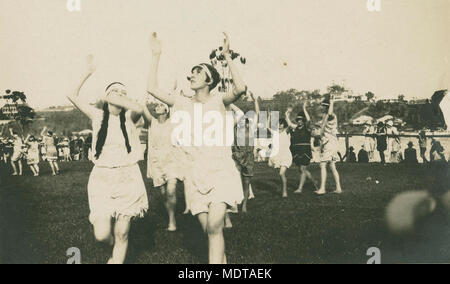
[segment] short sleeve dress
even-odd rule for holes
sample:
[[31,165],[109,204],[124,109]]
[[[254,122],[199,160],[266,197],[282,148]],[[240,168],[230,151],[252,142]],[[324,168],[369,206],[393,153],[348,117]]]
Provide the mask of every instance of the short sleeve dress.
[[160,122],[156,119],[153,118],[148,133],[148,149],[147,172],[147,177],[152,179],[155,187],[161,186],[167,183],[168,180],[173,179],[183,180],[183,176],[181,170],[179,161],[182,157],[182,153],[178,146],[173,144],[171,137],[173,126],[169,118],[164,122]]
[[237,210],[237,205],[241,203],[244,197],[240,174],[232,158],[231,145],[234,139],[233,130],[234,123],[231,121],[231,138],[223,135],[223,139],[227,141],[220,141],[219,145],[209,146],[203,145],[199,146],[195,146],[195,133],[200,134],[195,129],[199,124],[203,124],[203,129],[202,136],[207,136],[208,130],[212,123],[208,124],[203,122],[203,117],[198,114],[214,113],[217,119],[216,124],[220,128],[215,130],[223,132],[216,134],[227,134],[226,109],[221,96],[217,95],[213,95],[204,103],[197,102],[192,98],[178,96],[173,107],[173,116],[181,113],[189,120],[186,125],[191,127],[190,135],[192,144],[188,146],[185,142],[181,147],[185,154],[183,164],[183,173],[185,177],[186,195],[186,201],[193,215],[209,212],[209,206],[214,203],[225,203],[230,208]]
[[[91,173],[88,184],[88,194],[90,210],[90,214],[89,218],[92,224],[96,223],[97,218],[105,218],[110,217],[115,218],[121,215],[131,217],[143,217],[144,213],[148,210],[148,200],[145,186],[140,169],[137,162],[143,158],[142,148],[140,144],[139,133],[127,112],[125,126],[131,148],[130,154],[125,145],[125,139],[120,124],[120,120],[119,116],[109,115],[106,140],[101,153],[98,158],[92,159],[95,165]],[[92,150],[95,156],[97,138],[103,118],[103,111],[96,111],[93,116],[92,124],[93,130],[93,137]]]
[[338,123],[337,118],[335,114],[331,114],[326,122],[324,134],[321,140],[321,149],[320,162],[334,162],[339,161],[338,150],[338,137],[337,139],[338,129],[337,131]]

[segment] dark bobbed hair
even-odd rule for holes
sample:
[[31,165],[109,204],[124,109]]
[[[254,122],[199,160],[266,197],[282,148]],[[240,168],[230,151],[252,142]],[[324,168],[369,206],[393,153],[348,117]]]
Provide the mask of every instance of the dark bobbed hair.
[[220,75],[216,69],[215,67],[210,64],[205,63],[201,63],[201,64],[194,66],[191,70],[192,73],[196,68],[201,68],[205,65],[208,69],[212,77],[211,79],[209,75],[207,75],[206,83],[211,83],[209,86],[209,87],[210,92],[212,90],[217,86],[221,79]]

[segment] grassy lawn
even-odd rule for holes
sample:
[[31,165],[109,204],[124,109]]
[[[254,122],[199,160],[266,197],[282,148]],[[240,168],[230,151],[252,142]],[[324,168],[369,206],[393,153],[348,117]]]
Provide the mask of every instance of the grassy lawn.
[[[365,254],[370,247],[378,247],[381,251],[383,262],[450,262],[450,238],[449,219],[443,214],[436,214],[420,224],[418,231],[414,235],[398,238],[387,233],[384,223],[384,209],[389,201],[398,193],[407,190],[429,189],[433,181],[433,169],[426,165],[377,165],[339,164],[344,195],[329,194],[319,197],[312,194],[313,186],[307,183],[304,194],[298,195],[292,194],[298,184],[297,168],[293,168],[288,171],[290,197],[284,201],[278,191],[279,183],[277,172],[263,164],[257,164],[253,187],[256,198],[249,202],[249,215],[232,215],[234,228],[225,232],[228,261],[232,263],[366,263],[369,257]],[[48,166],[42,163],[41,177],[31,177],[28,168],[24,177],[9,177],[4,165],[0,165],[0,263],[67,263],[66,250],[72,246],[81,249],[82,263],[104,263],[109,256],[110,248],[95,243],[88,217],[87,183],[92,164],[84,162],[61,163],[62,175],[51,178]],[[130,247],[127,263],[207,263],[207,241],[194,217],[180,214],[184,209],[183,192],[179,189],[178,232],[170,233],[165,231],[167,220],[161,194],[151,186],[151,181],[145,179],[150,201],[150,209],[146,217],[133,223],[130,239]],[[319,168],[314,164],[311,169],[314,176],[319,179]],[[334,188],[334,182],[330,172],[328,187],[331,192]]]

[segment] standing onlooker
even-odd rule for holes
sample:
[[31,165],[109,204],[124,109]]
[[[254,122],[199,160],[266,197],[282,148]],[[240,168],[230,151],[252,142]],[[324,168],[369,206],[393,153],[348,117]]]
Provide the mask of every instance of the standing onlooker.
[[366,152],[368,152],[369,159],[372,160],[374,157],[374,152],[376,147],[376,143],[374,135],[375,135],[375,128],[370,122],[366,122],[364,125],[363,134],[365,135],[364,148]]
[[407,163],[418,163],[417,157],[417,153],[416,149],[413,148],[413,143],[411,140],[408,144],[408,148],[404,150],[404,162]]
[[92,141],[92,134],[89,134],[84,143],[84,149],[83,147],[85,159],[86,160],[88,161],[91,160],[91,154],[90,156],[91,151]]
[[420,156],[424,162],[422,163],[426,163],[430,162],[426,159],[425,155],[427,150],[427,143],[428,139],[424,130],[421,130],[419,133],[418,140],[419,138]]
[[386,128],[383,122],[379,121],[381,122],[378,122],[376,132],[377,138],[376,136],[377,144],[377,150],[379,153],[381,159],[381,163],[384,164],[385,164],[385,153],[384,153],[387,149],[387,137]]
[[446,161],[445,155],[444,153],[444,149],[440,142],[436,140],[433,137],[431,144],[430,157],[430,161],[433,162],[437,162]]
[[363,144],[359,152],[358,153],[358,163],[369,163],[369,154],[365,149],[365,145]]

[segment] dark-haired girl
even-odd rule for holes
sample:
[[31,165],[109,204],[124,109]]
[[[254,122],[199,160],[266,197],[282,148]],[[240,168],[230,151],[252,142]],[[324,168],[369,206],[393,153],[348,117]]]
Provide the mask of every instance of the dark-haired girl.
[[[232,158],[231,146],[222,145],[210,146],[183,146],[187,156],[184,167],[188,171],[184,173],[185,177],[185,186],[188,186],[187,193],[187,202],[192,214],[198,217],[204,231],[208,235],[209,245],[209,262],[213,264],[226,264],[225,245],[223,231],[225,216],[227,208],[235,208],[243,201],[243,191],[240,175]],[[194,67],[189,78],[191,88],[195,93],[191,98],[172,96],[158,88],[157,79],[158,66],[161,52],[161,45],[154,32],[150,40],[150,44],[153,55],[153,59],[150,68],[148,92],[155,97],[173,108],[173,114],[184,112],[194,119],[194,108],[202,107],[204,113],[211,111],[220,114],[225,122],[226,106],[231,104],[242,96],[246,91],[246,86],[233,63],[229,49],[229,41],[226,34],[222,51],[230,69],[235,88],[222,96],[215,95],[212,91],[220,81],[220,76],[216,69],[209,64],[201,64]],[[225,123],[223,123],[223,130],[225,134]],[[191,142],[196,138],[192,137]]]
[[287,111],[285,115],[286,119],[291,129],[291,147],[290,149],[293,156],[293,160],[296,165],[300,168],[300,182],[298,188],[294,193],[302,193],[304,184],[308,178],[316,188],[316,184],[311,174],[308,169],[308,167],[312,158],[312,150],[311,143],[312,129],[311,124],[310,117],[306,109],[307,102],[305,101],[303,105],[303,110],[296,115],[295,123],[290,120],[290,116],[292,112],[291,106]]
[[[148,201],[144,182],[137,162],[143,157],[140,145],[138,130],[135,125],[144,111],[142,106],[126,98],[127,92],[125,87],[122,83],[116,82],[111,84],[106,88],[102,111],[82,101],[78,96],[81,88],[94,71],[91,57],[88,75],[84,76],[81,83],[77,88],[73,95],[68,97],[71,102],[87,116],[91,119],[93,130],[93,139],[92,143],[94,167],[89,178],[88,189],[90,212],[89,220],[93,224],[95,237],[99,241],[114,245],[112,255],[108,261],[109,264],[120,264],[124,262],[128,246],[128,236],[132,217],[142,217],[148,208]],[[113,219],[114,227],[111,227]]]
[[55,140],[54,135],[52,131],[47,131],[47,127],[44,127],[44,128],[41,133],[45,149],[46,156],[46,160],[48,161],[52,171],[52,175],[55,176],[60,173],[59,172],[58,157],[58,152],[55,144]]

